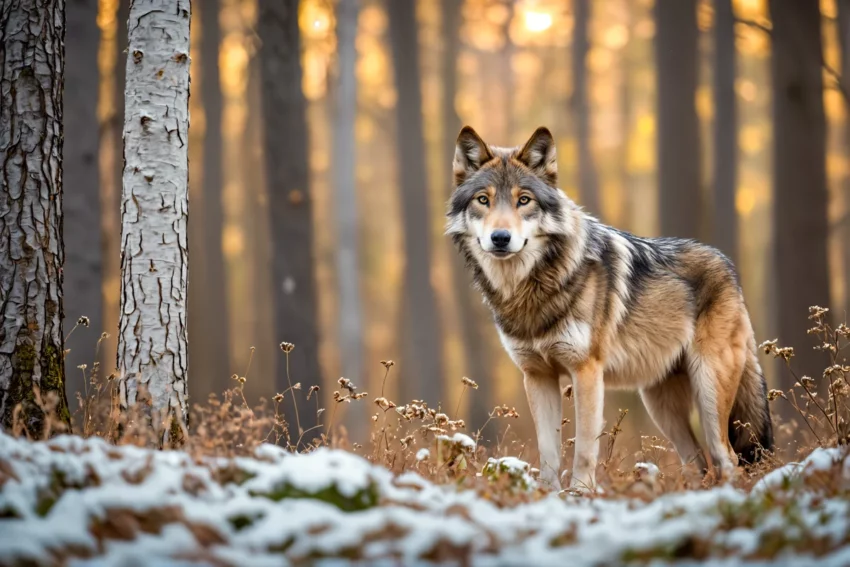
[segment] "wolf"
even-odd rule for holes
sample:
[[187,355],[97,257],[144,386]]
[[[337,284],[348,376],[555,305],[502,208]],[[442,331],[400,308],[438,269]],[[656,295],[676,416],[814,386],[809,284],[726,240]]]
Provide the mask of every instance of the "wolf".
[[753,330],[734,267],[722,253],[697,241],[673,238],[642,238],[608,226],[586,213],[557,187],[556,147],[551,131],[541,126],[522,147],[506,148],[489,145],[468,125],[458,135],[453,164],[454,188],[448,204],[446,233],[451,236],[493,316],[503,346],[521,372],[537,435],[541,481],[560,490],[562,399],[560,377],[572,380],[575,409],[575,451],[570,488],[593,490],[603,421],[604,388],[637,389],[656,426],[671,441],[683,463],[693,462],[706,471],[708,465],[689,423],[692,406],[696,405],[712,465],[727,478],[742,461],[752,463],[773,446],[773,433],[765,382],[758,360]]

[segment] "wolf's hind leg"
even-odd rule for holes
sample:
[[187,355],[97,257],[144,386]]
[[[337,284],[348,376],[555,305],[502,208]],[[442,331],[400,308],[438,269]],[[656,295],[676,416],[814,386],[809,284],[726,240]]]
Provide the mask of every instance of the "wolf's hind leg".
[[743,366],[743,364],[723,364],[734,359],[733,346],[715,355],[696,355],[688,363],[691,382],[700,416],[700,422],[704,431],[706,444],[714,466],[722,477],[730,477],[738,463],[738,458],[731,446],[728,434],[728,423]]
[[692,395],[690,383],[687,375],[677,373],[669,376],[659,383],[641,390],[640,394],[646,408],[656,426],[668,440],[672,442],[683,464],[693,462],[702,470],[706,470],[706,462],[689,422],[689,416],[692,406]]
[[552,489],[559,490],[561,486],[559,478],[561,459],[561,422],[562,414],[560,389],[558,376],[525,372],[524,384],[536,431],[540,458],[540,477],[544,484],[548,484]]

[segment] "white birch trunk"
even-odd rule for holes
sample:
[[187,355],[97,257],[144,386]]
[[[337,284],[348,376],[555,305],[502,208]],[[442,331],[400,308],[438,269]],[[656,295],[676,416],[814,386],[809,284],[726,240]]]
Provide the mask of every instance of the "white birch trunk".
[[121,376],[121,402],[124,407],[149,402],[151,424],[164,443],[169,431],[176,425],[184,427],[187,414],[187,317],[188,129],[190,7],[190,0],[134,0],[130,8],[128,53],[126,72],[122,213],[121,300],[118,345],[118,369]]

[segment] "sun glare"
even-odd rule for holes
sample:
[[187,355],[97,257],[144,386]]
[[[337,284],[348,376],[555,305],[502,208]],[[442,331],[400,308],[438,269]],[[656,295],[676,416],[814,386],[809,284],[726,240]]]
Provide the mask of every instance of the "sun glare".
[[531,10],[525,11],[525,25],[528,30],[535,33],[542,32],[548,29],[552,26],[552,18],[551,14],[544,12]]

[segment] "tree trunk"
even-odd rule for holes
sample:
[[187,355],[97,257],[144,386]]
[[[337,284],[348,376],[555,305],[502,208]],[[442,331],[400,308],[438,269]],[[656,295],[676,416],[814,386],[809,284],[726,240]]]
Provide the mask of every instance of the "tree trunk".
[[[316,290],[313,257],[312,208],[309,181],[306,105],[301,85],[302,78],[297,0],[260,0],[258,31],[262,44],[260,54],[263,78],[263,108],[265,119],[265,150],[273,253],[272,288],[275,299],[275,316],[278,339],[295,344],[289,364],[293,383],[302,383],[302,393],[297,392],[300,407],[305,408],[303,392],[322,382],[318,358],[318,330]],[[306,430],[316,424],[315,412],[308,410],[300,413],[300,426]],[[284,391],[288,386],[285,364],[278,364],[278,391]],[[294,411],[288,411],[287,416],[291,422]]]
[[698,238],[701,224],[701,191],[699,126],[695,106],[695,97],[698,70],[696,12],[696,0],[657,0],[655,5],[656,31],[655,46],[657,69],[658,107],[658,169],[661,235],[668,236]]
[[411,399],[422,399],[431,404],[442,402],[443,388],[442,346],[439,336],[438,313],[434,291],[431,282],[431,226],[428,203],[422,113],[422,101],[415,2],[388,2],[389,26],[397,99],[396,103],[399,176],[399,184],[402,194],[402,212],[405,229],[404,312],[404,342],[401,385],[402,401],[406,403]]
[[[64,368],[62,271],[64,256],[62,225],[63,80],[65,19],[64,2],[52,0],[21,0],[5,3],[0,11],[0,428],[11,428],[19,403],[21,407],[20,419],[28,434],[36,438],[49,433],[52,417],[70,427],[70,417],[64,389]],[[50,416],[38,401],[37,388],[43,401],[55,397],[55,416]]]
[[226,282],[222,244],[223,211],[222,206],[222,112],[223,105],[219,69],[219,57],[221,38],[219,19],[219,1],[208,0],[201,8],[202,36],[201,41],[202,75],[204,86],[202,93],[206,126],[203,148],[203,190],[202,209],[205,258],[202,284],[200,313],[198,318],[206,349],[197,356],[193,356],[193,374],[208,382],[210,386],[203,388],[219,394],[233,385],[230,378],[228,301],[225,286]]
[[[846,174],[843,185],[844,199],[844,209],[838,229],[841,235],[844,273],[844,308],[840,315],[850,323],[850,310],[850,174]],[[843,89],[846,93],[850,92],[850,0],[838,0],[838,31],[841,50],[841,57],[842,67],[841,72]],[[846,123],[844,137],[844,153],[845,159],[850,153],[850,121],[845,117]],[[850,117],[850,101],[845,100],[846,114]]]
[[190,1],[156,0],[134,0],[130,8],[128,57],[126,70],[123,186],[122,203],[121,302],[118,344],[118,368],[121,378],[121,403],[125,407],[140,403],[151,419],[151,424],[163,444],[183,426],[187,417],[187,384],[188,352],[186,325],[188,248],[187,243],[188,202],[188,130]]
[[114,236],[120,233],[120,217],[121,179],[123,175],[122,137],[124,122],[124,94],[128,36],[129,0],[120,0],[117,6],[111,6],[111,13],[104,8],[98,17],[115,17],[115,22],[101,30],[103,39],[99,56],[101,64],[101,87],[98,104],[101,115],[100,150],[99,155],[101,219],[100,223],[104,284],[101,289],[103,310],[103,323],[98,332],[106,331],[109,336],[100,343],[99,360],[103,375],[108,375],[114,370],[117,356],[117,337],[115,331],[119,327],[120,295],[120,240]]
[[[469,403],[468,426],[474,431],[485,423],[493,406],[493,378],[487,364],[486,339],[479,326],[483,304],[480,295],[471,288],[471,281],[462,257],[452,248],[451,253],[452,262],[451,269],[453,286],[457,297],[458,316],[463,348],[466,375],[479,385],[478,390],[466,393]],[[458,134],[462,126],[455,107],[455,98],[457,91],[457,65],[460,49],[461,0],[442,0],[443,28],[443,98],[444,142],[445,148],[442,162],[445,166],[444,181],[447,189],[445,198],[449,199],[453,189],[452,176],[452,163]],[[481,432],[485,438],[487,432]],[[464,416],[450,416],[456,418]]]
[[[769,4],[773,26],[773,43],[772,72],[774,140],[773,167],[774,196],[773,203],[779,338],[783,344],[795,347],[794,366],[799,373],[819,377],[827,361],[823,354],[812,349],[813,343],[806,331],[809,327],[808,307],[817,304],[827,306],[830,301],[827,256],[828,221],[825,141],[826,129],[823,101],[821,34],[821,16],[818,4],[788,0],[772,0]],[[783,370],[781,388],[792,387],[794,378]]]
[[64,97],[65,115],[65,130],[72,133],[73,142],[64,147],[63,163],[64,179],[64,240],[68,247],[64,271],[64,311],[69,320],[65,327],[73,327],[81,316],[87,316],[91,330],[79,329],[71,342],[65,362],[68,369],[66,387],[71,394],[84,391],[83,374],[77,366],[88,364],[87,375],[94,371],[95,347],[103,327],[102,314],[102,285],[103,281],[101,235],[99,231],[91,229],[100,225],[100,188],[98,162],[100,132],[92,126],[98,123],[97,97],[91,95],[99,89],[98,52],[100,33],[97,23],[98,0],[78,0],[66,14],[66,67]]
[[[337,238],[337,270],[339,302],[339,348],[342,374],[359,386],[366,386],[362,383],[363,371],[362,346],[363,327],[359,278],[359,245],[357,191],[355,173],[355,137],[354,126],[357,108],[356,81],[355,73],[356,55],[355,43],[358,22],[359,0],[340,0],[337,6],[338,83],[335,95],[336,113],[334,122],[333,159]],[[365,404],[351,404],[347,412],[352,433],[357,439],[365,426]]]
[[595,216],[601,215],[597,174],[592,152],[590,138],[590,107],[588,103],[587,68],[586,60],[590,45],[588,32],[591,15],[591,0],[575,0],[575,31],[573,41],[572,60],[574,83],[574,90],[571,101],[576,130],[578,154],[579,187],[580,203],[587,212]]
[[733,263],[737,263],[738,229],[738,220],[735,199],[737,183],[737,116],[735,86],[736,71],[735,22],[732,0],[715,0],[714,40],[715,57],[714,74],[714,207],[714,233],[713,244],[725,254]]

